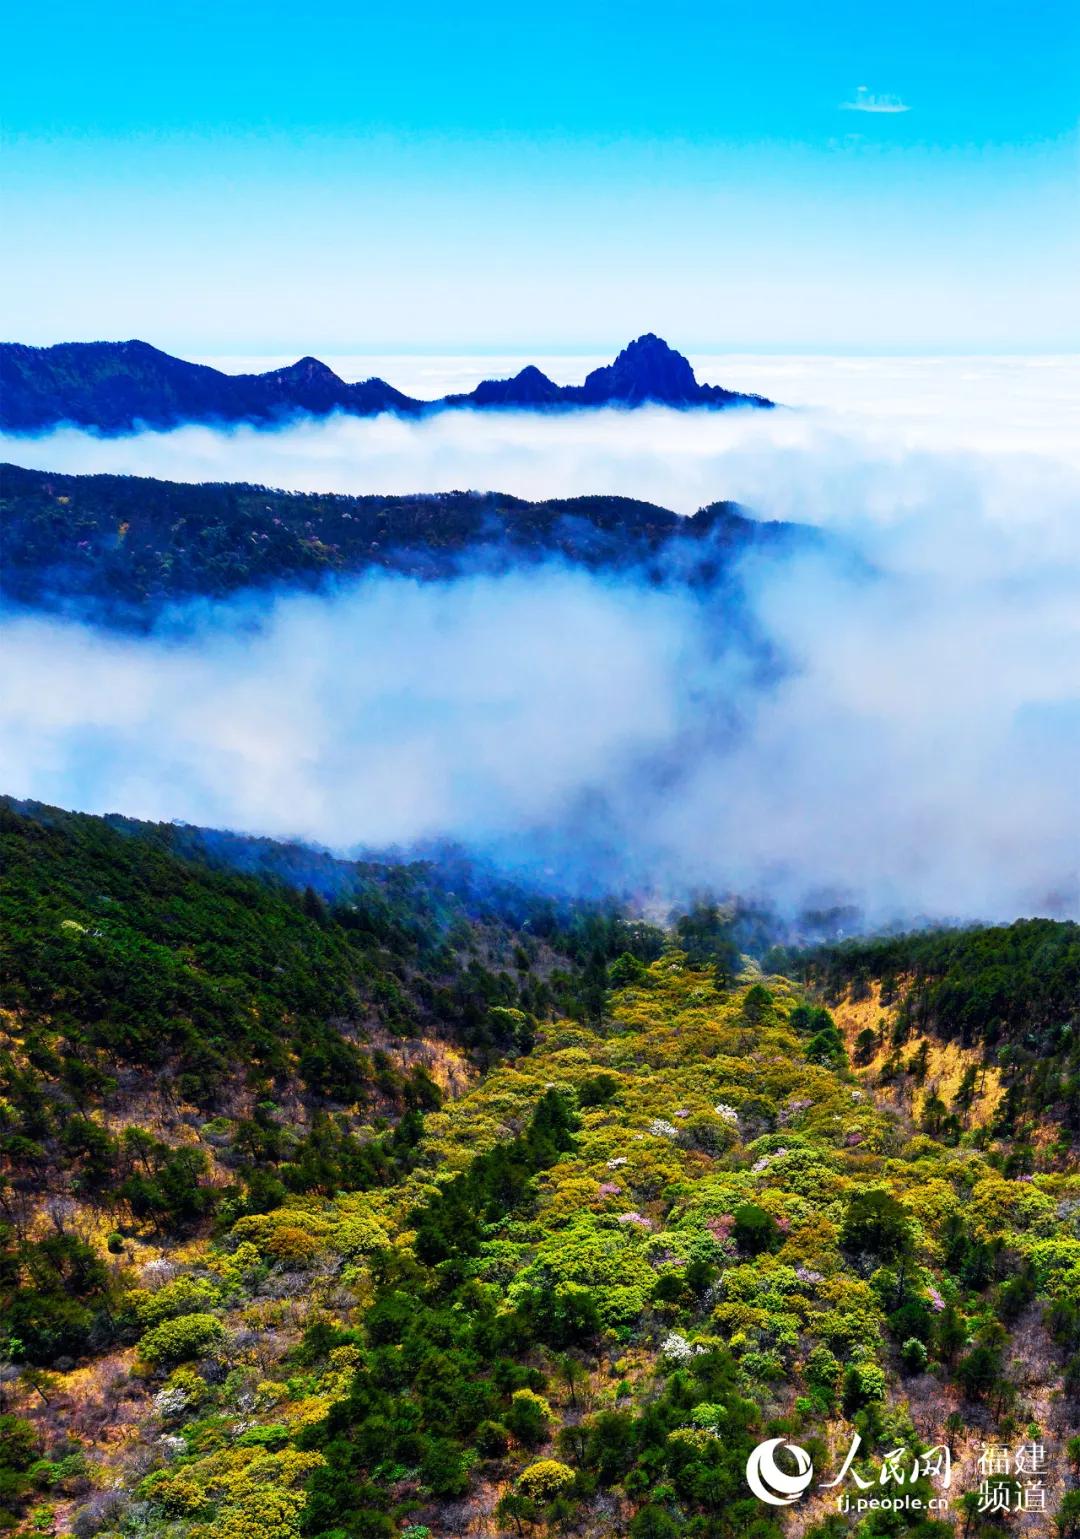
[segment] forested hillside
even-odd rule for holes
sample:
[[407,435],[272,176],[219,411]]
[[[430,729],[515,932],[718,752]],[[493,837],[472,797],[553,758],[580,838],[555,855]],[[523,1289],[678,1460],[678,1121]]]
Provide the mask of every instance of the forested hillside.
[[1013,1154],[1014,1163],[1038,1158],[1071,1160],[1080,1132],[1080,924],[1028,918],[1011,925],[934,931],[824,947],[799,960],[805,976],[828,1000],[881,1005],[877,1042],[865,1037],[861,1049],[867,1057],[887,1048],[881,1072],[894,1079],[902,1072],[905,1058],[914,1061],[920,1087],[926,1079],[924,1039],[951,1045],[973,1057],[953,1105],[938,1107],[936,1094],[928,1111],[937,1131],[955,1137],[965,1125],[977,1087],[991,1071],[1004,1087],[986,1136],[1005,1135],[1023,1152]]
[[[24,1532],[180,1539],[438,1539],[504,1535],[649,1539],[920,1534],[1073,1533],[1080,1410],[1080,1179],[1065,1137],[1016,1161],[1024,1142],[1016,1126],[928,1128],[918,1102],[893,1095],[849,1014],[869,1004],[890,1026],[901,1018],[866,968],[854,999],[840,962],[813,961],[813,991],[738,954],[748,935],[703,909],[662,931],[603,910],[554,905],[433,869],[312,861],[324,880],[301,884],[300,855],[256,845],[240,875],[203,834],[4,805],[3,1308],[6,1521]],[[856,1431],[862,1438],[847,1480],[876,1485],[887,1453],[903,1454],[907,1494],[935,1495],[933,1449],[947,1443],[954,1461],[948,1511],[837,1512],[836,1493],[816,1486],[789,1511],[757,1501],[743,1478],[749,1450],[775,1436],[806,1449],[823,1481],[840,1470]],[[1023,1029],[1069,1010],[1069,972],[1024,967],[1025,942],[1013,959]],[[1046,1470],[990,1502],[978,1459],[995,1442],[1043,1446]],[[978,975],[972,931],[950,965],[962,979]],[[915,963],[909,942],[890,975],[898,999]]]
[[533,503],[501,493],[458,492],[407,497],[288,493],[240,483],[197,485],[123,476],[68,476],[0,466],[0,532],[5,552],[0,593],[19,604],[70,609],[80,617],[145,624],[168,603],[197,597],[220,598],[247,588],[320,588],[340,578],[388,571],[426,580],[449,577],[464,569],[495,570],[554,558],[588,568],[639,568],[652,575],[714,584],[741,549],[813,539],[811,531],[784,524],[758,522],[733,503],[717,502],[688,519],[657,505],[622,497],[590,496]]

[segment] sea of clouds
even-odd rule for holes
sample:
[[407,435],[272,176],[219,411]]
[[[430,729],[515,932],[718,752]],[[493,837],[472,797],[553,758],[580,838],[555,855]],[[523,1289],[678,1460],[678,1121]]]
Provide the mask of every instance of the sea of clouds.
[[[195,428],[106,440],[72,430],[0,442],[3,458],[58,471],[117,471],[189,480],[243,479],[298,489],[405,491],[484,487],[530,496],[619,491],[686,511],[721,497],[737,498],[766,518],[798,519],[826,530],[832,547],[742,563],[742,601],[558,566],[423,585],[398,577],[363,578],[331,596],[287,595],[202,608],[185,632],[126,638],[48,616],[8,615],[0,622],[11,665],[0,675],[0,782],[10,792],[72,807],[306,838],[343,850],[452,837],[551,882],[679,896],[702,886],[768,898],[787,907],[853,899],[871,922],[1080,913],[1080,362],[1068,359],[746,359],[696,360],[700,377],[773,395],[791,408],[771,413],[602,412],[554,417],[453,412],[418,423],[340,418],[268,432]],[[492,371],[489,360],[379,360],[394,384],[430,395]],[[570,380],[585,370],[575,359],[547,371]],[[348,360],[347,378],[377,371]],[[761,638],[777,666],[761,670]]]

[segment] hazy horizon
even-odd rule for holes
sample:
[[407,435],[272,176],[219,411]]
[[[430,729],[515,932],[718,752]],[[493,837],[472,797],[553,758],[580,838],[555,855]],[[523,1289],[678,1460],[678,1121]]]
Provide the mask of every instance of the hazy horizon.
[[[724,497],[743,502],[767,517],[827,519],[818,458],[823,443],[831,446],[829,486],[841,466],[885,465],[920,454],[1035,455],[1079,467],[1080,356],[855,358],[817,355],[690,355],[701,380],[764,394],[793,409],[782,412],[599,408],[567,413],[446,411],[417,421],[392,415],[299,417],[278,428],[196,425],[110,437],[66,425],[30,436],[0,432],[0,456],[30,468],[57,472],[149,475],[179,481],[242,480],[298,491],[403,494],[471,489],[492,490],[530,498],[615,494],[644,498],[685,513]],[[424,397],[471,388],[495,358],[399,355],[363,361],[402,365],[391,382]],[[543,359],[560,383],[576,383],[594,363],[591,357]],[[359,359],[329,355],[323,360],[350,378]]]

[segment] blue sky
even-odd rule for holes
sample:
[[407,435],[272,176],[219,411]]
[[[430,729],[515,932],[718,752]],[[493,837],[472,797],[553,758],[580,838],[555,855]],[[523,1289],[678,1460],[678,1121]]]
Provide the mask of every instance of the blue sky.
[[1078,347],[1080,11],[1071,0],[1050,0],[1023,13],[1014,3],[792,3],[547,4],[543,7],[325,4],[307,16],[293,3],[24,5],[6,21],[4,228],[0,243],[4,337],[28,341],[139,335],[180,352],[610,347],[649,327],[688,349],[1061,350]]

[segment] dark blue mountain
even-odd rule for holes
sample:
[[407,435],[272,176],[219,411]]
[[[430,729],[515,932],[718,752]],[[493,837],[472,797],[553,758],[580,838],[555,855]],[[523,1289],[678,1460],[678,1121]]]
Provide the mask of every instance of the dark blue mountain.
[[733,502],[717,502],[687,518],[653,503],[615,496],[590,496],[534,502],[498,493],[460,492],[411,496],[300,494],[235,483],[199,485],[112,475],[73,476],[4,465],[0,467],[0,600],[125,625],[144,625],[171,605],[195,598],[222,598],[245,589],[321,588],[372,570],[405,574],[419,581],[446,579],[466,570],[505,570],[554,559],[593,570],[635,569],[648,579],[712,588],[724,582],[739,554],[754,546],[786,551],[816,538],[805,526],[758,521]]
[[140,341],[73,343],[37,348],[14,343],[0,344],[0,428],[15,432],[38,432],[65,422],[106,434],[130,432],[142,427],[169,428],[188,423],[247,423],[273,427],[299,415],[325,416],[337,412],[366,417],[388,412],[404,416],[420,416],[455,407],[482,410],[562,411],[603,406],[634,407],[652,403],[679,408],[771,407],[767,399],[697,382],[688,360],[650,332],[628,345],[612,364],[592,371],[581,386],[560,386],[531,365],[510,379],[481,382],[473,391],[426,402],[409,397],[378,377],[349,384],[318,360],[308,356],[287,367],[260,374],[233,375],[174,357]]

